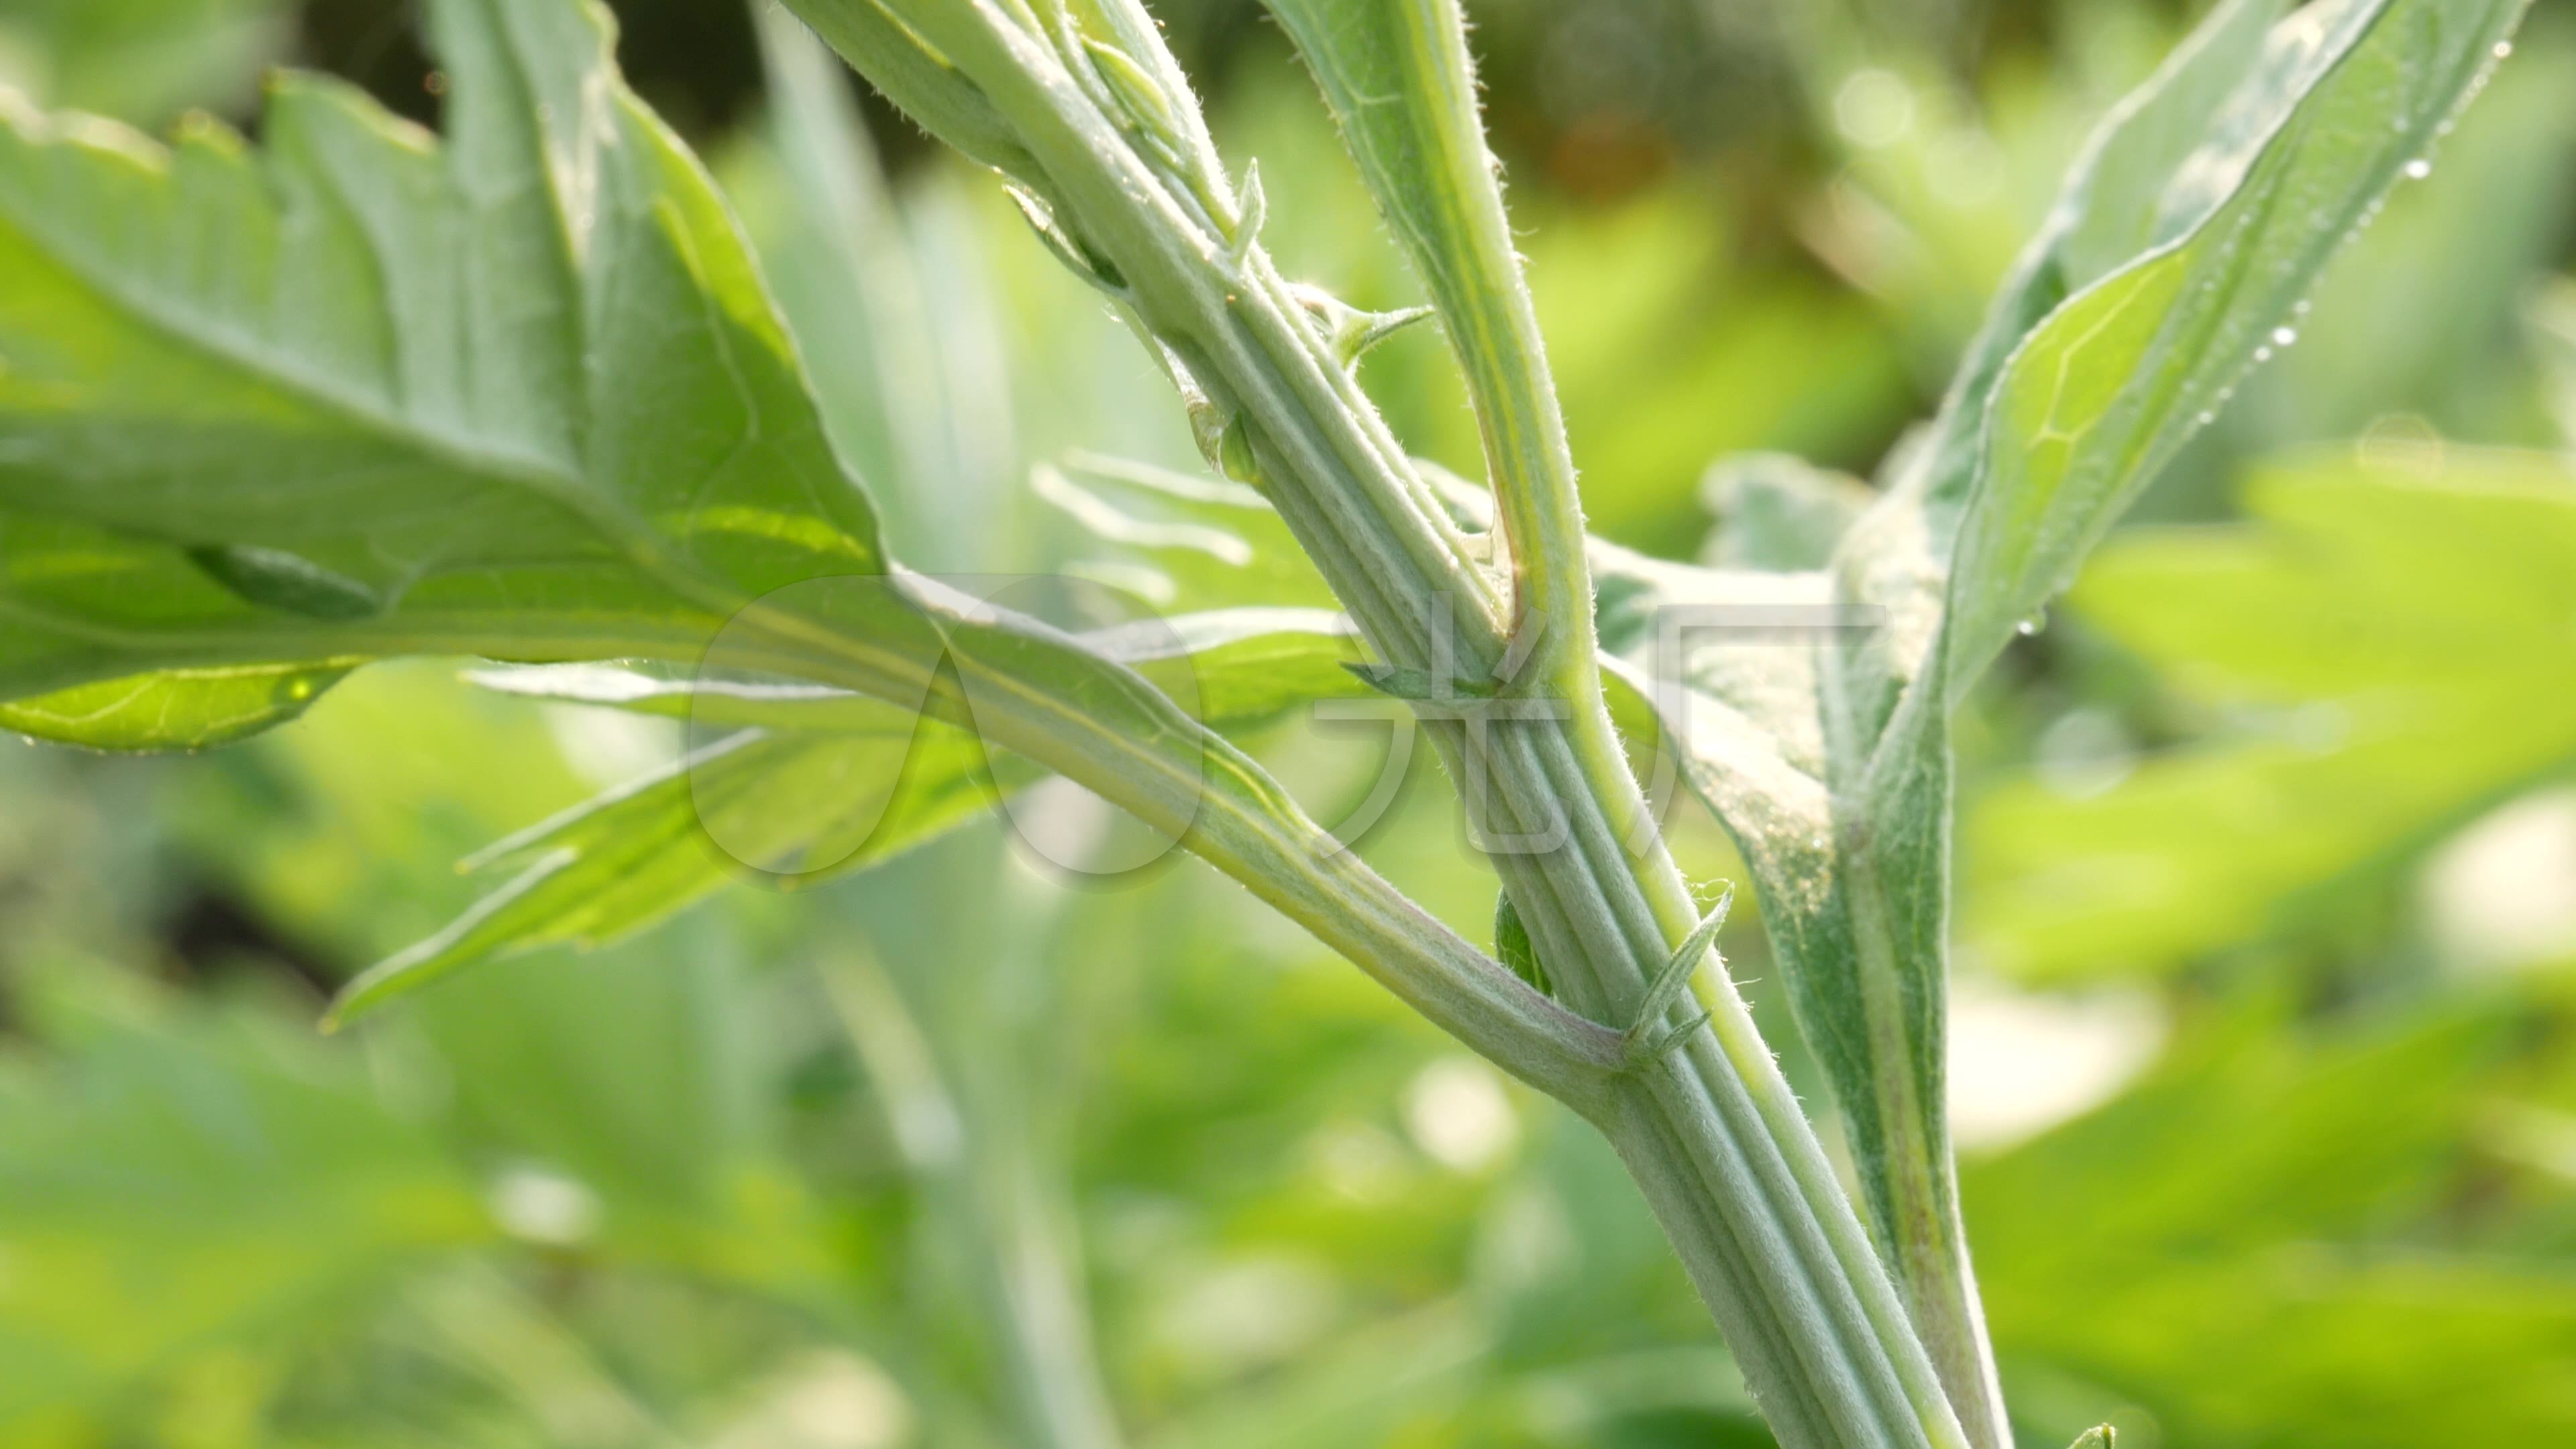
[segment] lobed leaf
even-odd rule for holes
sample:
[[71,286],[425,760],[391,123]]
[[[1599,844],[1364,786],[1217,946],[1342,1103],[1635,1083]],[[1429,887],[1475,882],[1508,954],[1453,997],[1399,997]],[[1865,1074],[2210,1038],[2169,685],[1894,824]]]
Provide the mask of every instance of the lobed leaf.
[[[430,29],[450,79],[446,143],[391,118],[348,87],[300,77],[279,81],[260,150],[206,123],[165,150],[120,127],[0,105],[0,462],[0,700],[43,698],[98,681],[247,666],[331,667],[396,654],[469,654],[525,662],[639,658],[687,666],[724,634],[760,672],[874,694],[1068,775],[1212,860],[1479,1049],[1560,1091],[1599,1072],[1598,1034],[1519,984],[1353,859],[1252,762],[1133,669],[1064,632],[889,564],[868,502],[836,453],[738,229],[698,164],[615,75],[607,11],[590,0],[439,0]],[[495,939],[507,900],[456,928],[454,946]],[[945,104],[973,110],[936,55],[919,74]],[[214,677],[179,676],[153,687],[186,692]]]
[[740,602],[799,579],[882,569],[873,513],[835,459],[739,236],[697,163],[613,77],[605,19],[591,7],[458,0],[435,7],[434,36],[451,72],[450,141],[442,146],[338,83],[291,75],[274,84],[260,150],[203,121],[167,150],[110,123],[7,109],[0,119],[0,396],[0,605],[20,627],[0,656],[0,695],[18,697],[164,669],[196,670],[153,687],[177,695],[220,668],[437,651],[536,659],[682,652]]

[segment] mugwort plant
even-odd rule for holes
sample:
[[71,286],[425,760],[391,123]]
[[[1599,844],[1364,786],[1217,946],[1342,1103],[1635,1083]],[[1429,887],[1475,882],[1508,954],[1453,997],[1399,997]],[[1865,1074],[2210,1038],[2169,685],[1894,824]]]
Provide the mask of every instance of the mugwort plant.
[[[1286,607],[1215,588],[1150,618],[1048,602],[1044,580],[927,577],[889,557],[864,484],[827,436],[808,377],[724,199],[682,142],[620,81],[597,0],[433,0],[428,13],[448,87],[443,140],[324,78],[279,78],[256,146],[208,121],[162,145],[102,121],[7,107],[0,160],[0,725],[97,749],[214,747],[291,719],[348,672],[397,656],[480,656],[494,687],[689,719],[702,743],[683,764],[494,848],[519,873],[463,920],[350,985],[334,1014],[346,1021],[469,961],[630,930],[709,888],[699,843],[792,878],[862,868],[1060,776],[1137,817],[1304,927],[1465,1045],[1595,1125],[1632,1172],[1787,1449],[2005,1449],[2012,1439],[1959,1217],[1941,1077],[1954,711],[1973,682],[2287,326],[2333,252],[2410,176],[2508,48],[2523,0],[2228,0],[2093,137],[1946,394],[1832,539],[1745,537],[1726,570],[1664,564],[1587,537],[1573,457],[1485,135],[1460,0],[1264,0],[1303,57],[1428,306],[1373,315],[1282,274],[1262,241],[1271,198],[1251,160],[1225,157],[1141,0],[787,0],[787,7],[907,116],[1009,188],[1038,243],[1108,300],[1175,391],[1215,479],[1165,479],[1110,465],[1038,487],[1154,490],[1162,509],[1254,556],[1303,555],[1336,607]],[[1430,916],[1315,820],[1229,735],[1295,706],[1392,699],[1444,763],[1502,886],[1491,953]],[[1712,947],[1726,905],[1697,900],[1667,850],[1649,787],[1682,782],[1731,832],[1851,1153],[1849,1192]],[[1390,330],[1425,321],[1445,334],[1481,425],[1485,477],[1461,481],[1411,458],[1372,405],[1356,364]]]

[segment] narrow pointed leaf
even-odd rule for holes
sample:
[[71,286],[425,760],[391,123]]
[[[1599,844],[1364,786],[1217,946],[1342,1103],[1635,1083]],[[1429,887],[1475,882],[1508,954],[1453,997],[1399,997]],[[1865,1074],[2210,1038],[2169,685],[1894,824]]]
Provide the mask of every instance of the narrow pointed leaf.
[[51,694],[0,703],[0,728],[56,742],[112,751],[196,750],[234,743],[300,716],[320,694],[346,674],[345,668],[288,663],[164,671],[83,685]]
[[[597,664],[480,671],[474,680],[498,691],[691,720],[698,728],[736,730],[662,770],[500,843],[468,863],[476,867],[515,866],[520,873],[447,930],[372,969],[343,993],[334,1013],[348,1020],[477,961],[557,944],[598,945],[657,923],[741,878],[762,873],[799,885],[869,868],[978,817],[1049,773],[1015,753],[986,749],[967,729],[851,691],[789,681],[668,679]],[[1340,668],[1355,647],[1340,616],[1319,611],[1242,609],[1173,620],[1167,629],[1109,631],[1090,636],[1101,657],[1126,664],[1220,730],[1254,729],[1312,698],[1362,693]]]
[[[2481,84],[2523,11],[2522,0],[2328,0],[2295,11],[2248,44],[2273,7],[2250,0],[2222,8],[2152,84],[2110,120],[1975,348],[1947,410],[1893,490],[1847,536],[1833,566],[1844,599],[1885,610],[1883,629],[1823,645],[1824,789],[1795,784],[1794,796],[1828,811],[1788,862],[1824,870],[1762,882],[1800,1016],[1842,1104],[1869,1211],[1955,1398],[1983,1393],[1989,1416],[2000,1422],[1958,1216],[1943,1108],[1943,1022],[1951,784],[1947,715],[1976,675],[2070,578],[2083,555],[2252,368],[2295,339],[2297,308],[2338,246],[2365,223]],[[1739,775],[1711,793],[1743,803],[1742,766],[1720,763],[1703,772]]]

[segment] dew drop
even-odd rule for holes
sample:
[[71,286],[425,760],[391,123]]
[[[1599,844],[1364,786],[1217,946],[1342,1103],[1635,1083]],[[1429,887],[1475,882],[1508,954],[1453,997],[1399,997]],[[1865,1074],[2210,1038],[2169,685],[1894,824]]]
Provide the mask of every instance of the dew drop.
[[2273,358],[2273,350],[2268,344],[2257,348],[2253,355],[2253,359],[2257,364],[2266,363]]
[[2294,306],[2294,314],[2303,317],[2309,314],[2312,310],[2312,302],[2307,299],[2301,299]]
[[2035,637],[2044,631],[2047,626],[2047,621],[2044,615],[2035,614],[2018,622],[2015,627],[2015,631],[2018,636],[2025,638]]
[[2295,328],[2284,325],[2275,328],[2271,334],[2273,345],[2282,348],[2287,348],[2296,344],[2299,339],[2299,333]]
[[2197,416],[2197,424],[2202,427],[2211,426],[2216,420],[2216,415],[2213,411],[2203,410]]
[[2509,58],[2514,52],[2514,47],[2511,41],[2498,41],[2492,48],[2492,54],[2495,59],[2500,60]]
[[2405,176],[2412,180],[2424,180],[2432,174],[2432,163],[2423,157],[2408,162],[2404,169]]

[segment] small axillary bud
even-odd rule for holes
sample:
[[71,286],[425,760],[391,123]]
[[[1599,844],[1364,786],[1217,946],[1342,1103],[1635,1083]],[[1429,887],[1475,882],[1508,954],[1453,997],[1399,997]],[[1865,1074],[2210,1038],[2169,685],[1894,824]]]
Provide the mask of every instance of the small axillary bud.
[[1236,215],[1227,239],[1227,260],[1237,271],[1247,264],[1266,220],[1266,200],[1257,159],[1247,163],[1245,177],[1236,207]]
[[1126,298],[1126,280],[1110,262],[1094,253],[1060,223],[1050,205],[1041,197],[1018,184],[1005,184],[1006,191],[1043,244],[1063,265],[1113,297]]
[[1410,703],[1429,703],[1462,707],[1498,699],[1502,690],[1495,680],[1469,677],[1445,677],[1424,669],[1378,664],[1345,663],[1342,667],[1365,685],[1390,698]]
[[1246,415],[1238,413],[1228,419],[1219,437],[1216,464],[1221,474],[1232,481],[1258,487],[1262,479],[1254,444],[1254,425]]
[[1177,165],[1186,150],[1179,114],[1160,83],[1140,62],[1119,47],[1086,35],[1081,42],[1095,70],[1132,127],[1168,161]]
[[1431,307],[1413,307],[1390,312],[1372,312],[1353,307],[1323,289],[1309,284],[1300,283],[1291,285],[1292,296],[1316,323],[1320,334],[1344,369],[1355,368],[1363,355],[1398,331],[1434,315]]
[[1228,480],[1260,488],[1261,476],[1254,440],[1254,423],[1239,411],[1228,410],[1206,394],[1184,364],[1167,354],[1164,360],[1166,370],[1181,393],[1194,441],[1207,464]]

